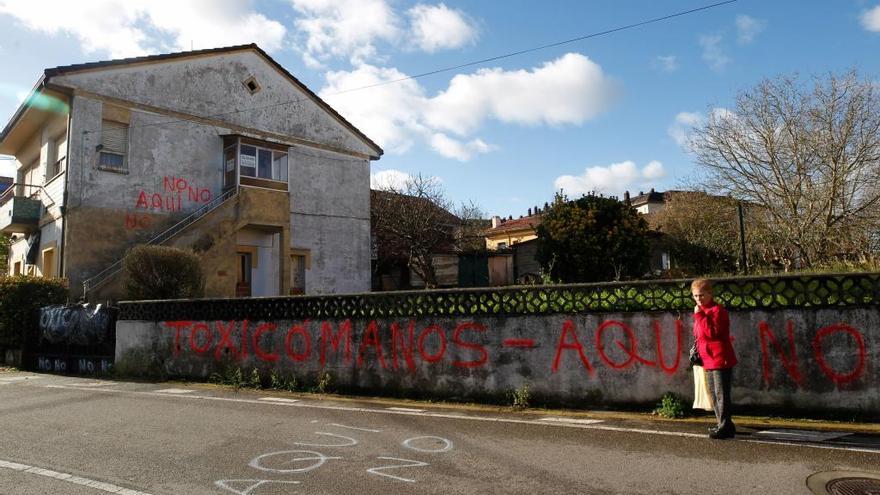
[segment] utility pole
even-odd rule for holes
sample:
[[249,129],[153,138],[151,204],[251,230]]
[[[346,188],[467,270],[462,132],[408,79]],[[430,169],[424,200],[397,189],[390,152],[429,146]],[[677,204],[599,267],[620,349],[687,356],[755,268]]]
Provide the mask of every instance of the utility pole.
[[741,269],[744,274],[748,274],[745,237],[744,226],[744,219],[742,202],[741,200],[737,202],[739,220],[740,232],[741,254]]

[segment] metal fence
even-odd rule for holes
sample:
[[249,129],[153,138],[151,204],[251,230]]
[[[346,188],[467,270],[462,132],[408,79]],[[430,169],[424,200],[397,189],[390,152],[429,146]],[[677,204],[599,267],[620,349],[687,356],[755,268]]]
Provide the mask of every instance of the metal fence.
[[[185,320],[219,320],[248,319],[252,321],[316,319],[478,316],[568,314],[591,312],[683,311],[694,308],[690,295],[690,280],[618,282],[616,283],[522,286],[495,288],[435,290],[320,296],[299,296],[267,298],[185,300],[128,302],[120,303],[120,319],[154,321]],[[739,277],[714,280],[716,300],[732,310],[866,306],[880,304],[880,273],[860,273],[759,277]]]

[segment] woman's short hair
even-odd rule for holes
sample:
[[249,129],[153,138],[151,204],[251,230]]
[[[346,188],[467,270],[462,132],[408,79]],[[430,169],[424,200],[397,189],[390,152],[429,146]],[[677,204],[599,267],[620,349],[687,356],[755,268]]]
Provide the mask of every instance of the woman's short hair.
[[713,288],[711,280],[703,278],[699,278],[694,280],[691,285],[691,290],[700,289],[706,290],[711,293]]

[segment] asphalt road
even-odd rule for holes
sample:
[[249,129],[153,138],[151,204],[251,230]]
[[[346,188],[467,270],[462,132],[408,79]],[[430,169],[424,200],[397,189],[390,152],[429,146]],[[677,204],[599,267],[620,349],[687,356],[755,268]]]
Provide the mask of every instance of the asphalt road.
[[819,471],[846,470],[880,473],[880,448],[845,444],[778,442],[752,430],[732,441],[713,441],[705,437],[705,425],[654,422],[619,418],[589,419],[507,411],[490,412],[428,405],[408,405],[224,389],[201,385],[118,382],[25,373],[0,373],[0,494],[224,494],[261,495],[297,493],[318,494],[565,494],[759,493],[808,494],[805,478]]

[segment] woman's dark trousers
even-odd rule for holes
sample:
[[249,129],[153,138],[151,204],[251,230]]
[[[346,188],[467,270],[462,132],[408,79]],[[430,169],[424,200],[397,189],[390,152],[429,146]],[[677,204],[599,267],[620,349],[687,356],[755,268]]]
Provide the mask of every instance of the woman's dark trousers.
[[731,398],[732,368],[726,368],[728,369],[706,370],[706,377],[709,390],[718,424],[718,431],[733,434],[735,431],[735,426],[731,417]]

